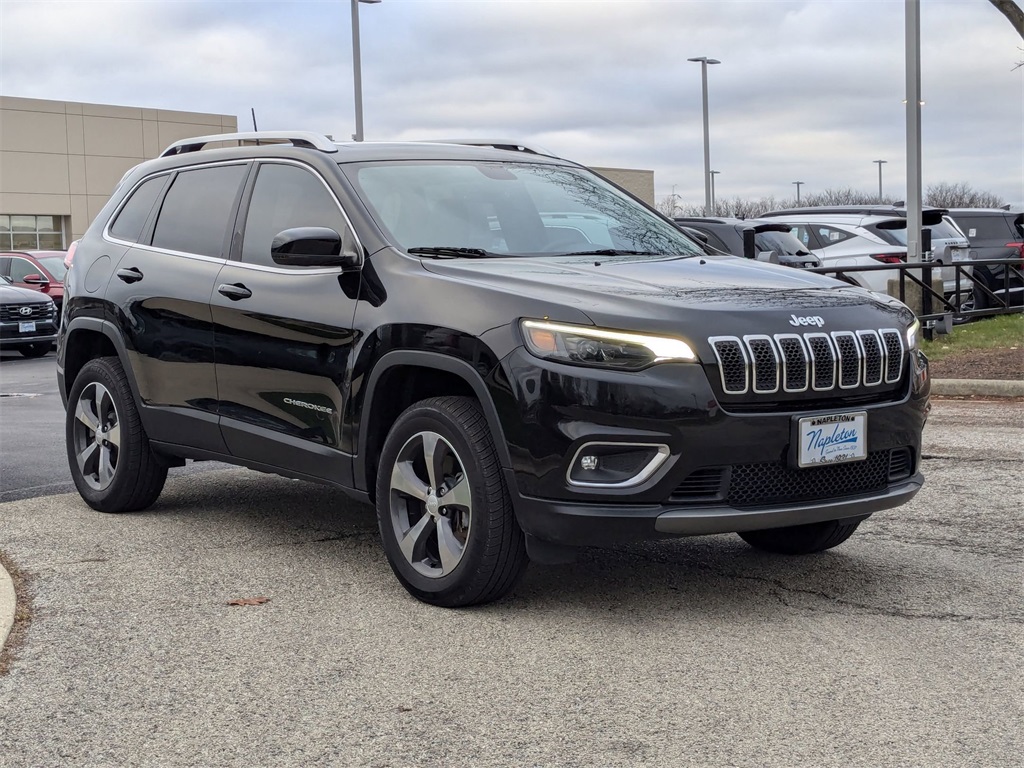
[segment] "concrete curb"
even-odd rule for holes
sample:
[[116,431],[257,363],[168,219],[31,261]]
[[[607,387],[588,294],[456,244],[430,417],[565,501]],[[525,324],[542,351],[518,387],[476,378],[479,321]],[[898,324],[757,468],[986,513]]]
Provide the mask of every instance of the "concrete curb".
[[14,623],[16,604],[16,596],[12,579],[4,567],[0,564],[0,650],[1,652]]
[[1024,397],[1024,381],[1010,380],[954,379],[932,379],[931,384],[931,394],[941,396],[970,396],[993,397]]

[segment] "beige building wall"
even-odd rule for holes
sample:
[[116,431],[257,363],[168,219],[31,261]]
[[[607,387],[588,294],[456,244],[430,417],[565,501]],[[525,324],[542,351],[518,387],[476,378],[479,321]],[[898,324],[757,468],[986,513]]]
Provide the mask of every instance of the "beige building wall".
[[60,216],[63,223],[65,246],[80,237],[107,200],[124,173],[138,163],[155,157],[170,144],[182,138],[237,131],[236,116],[18,98],[0,96],[0,222],[14,216]]
[[651,206],[655,206],[655,195],[654,172],[649,170],[595,167],[590,168],[605,178],[620,186]]

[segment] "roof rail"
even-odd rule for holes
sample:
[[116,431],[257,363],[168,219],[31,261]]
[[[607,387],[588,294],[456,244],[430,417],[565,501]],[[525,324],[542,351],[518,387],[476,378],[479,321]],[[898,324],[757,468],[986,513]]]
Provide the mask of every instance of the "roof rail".
[[338,152],[338,146],[325,135],[301,131],[257,131],[253,132],[226,133],[185,139],[172,143],[159,156],[164,157],[202,150],[209,143],[229,141],[248,142],[289,143],[294,146],[315,149],[328,153]]
[[430,139],[424,143],[438,143],[485,147],[554,157],[558,156],[539,145],[531,145],[515,139]]

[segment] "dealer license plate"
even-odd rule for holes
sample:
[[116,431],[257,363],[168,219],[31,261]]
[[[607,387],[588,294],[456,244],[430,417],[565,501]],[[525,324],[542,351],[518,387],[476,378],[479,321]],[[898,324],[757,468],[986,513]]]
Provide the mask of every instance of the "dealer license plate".
[[19,324],[19,333],[32,333],[36,331],[36,325],[35,321],[20,321]]
[[866,456],[866,429],[867,413],[862,411],[800,418],[798,424],[798,466],[802,468],[863,460]]

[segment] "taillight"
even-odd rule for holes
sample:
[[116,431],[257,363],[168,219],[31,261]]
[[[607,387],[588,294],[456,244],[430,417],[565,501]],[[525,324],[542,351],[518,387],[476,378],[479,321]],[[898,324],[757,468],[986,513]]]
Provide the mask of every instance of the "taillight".
[[1024,242],[1012,242],[1006,244],[1006,247],[1014,248],[1018,249],[1019,253],[1019,258],[1024,259]]
[[66,269],[71,269],[73,258],[79,242],[77,239],[70,244],[67,251],[63,262]]
[[906,261],[906,254],[890,253],[888,254],[875,254],[871,255],[871,258],[882,263],[893,264],[897,264]]

